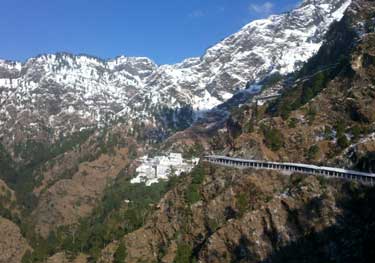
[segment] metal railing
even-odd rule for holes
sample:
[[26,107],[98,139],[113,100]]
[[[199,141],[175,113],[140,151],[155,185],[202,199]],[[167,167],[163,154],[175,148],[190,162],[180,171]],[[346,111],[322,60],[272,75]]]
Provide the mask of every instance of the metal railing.
[[243,169],[250,168],[259,169],[274,170],[292,172],[336,178],[348,179],[349,180],[354,180],[373,185],[375,182],[375,174],[356,171],[339,168],[319,166],[306,164],[294,163],[289,163],[275,162],[256,160],[244,159],[221,156],[211,155],[209,156],[205,156],[204,160],[211,163],[226,166]]

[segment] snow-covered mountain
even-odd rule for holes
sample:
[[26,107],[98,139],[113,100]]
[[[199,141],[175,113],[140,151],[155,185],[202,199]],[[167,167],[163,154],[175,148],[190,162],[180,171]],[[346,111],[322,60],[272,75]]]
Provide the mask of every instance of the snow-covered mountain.
[[198,58],[189,58],[178,64],[157,66],[151,59],[140,57],[120,57],[107,61],[84,55],[75,55],[64,53],[42,55],[28,60],[24,63],[0,60],[0,136],[10,141],[17,141],[28,138],[48,135],[51,140],[72,132],[92,126],[103,125],[111,120],[120,119],[129,123],[129,128],[135,123],[139,123],[162,130],[182,128],[188,126],[200,112],[211,109],[229,98],[237,91],[244,88],[247,83],[254,83],[273,73],[287,74],[296,70],[320,48],[323,37],[332,22],[340,20],[351,0],[305,0],[296,8],[290,12],[251,22],[239,31],[207,50],[203,56]]

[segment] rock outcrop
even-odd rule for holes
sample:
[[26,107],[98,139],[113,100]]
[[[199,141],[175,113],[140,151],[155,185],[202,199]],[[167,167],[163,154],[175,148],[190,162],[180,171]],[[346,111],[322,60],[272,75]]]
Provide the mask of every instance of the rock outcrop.
[[26,251],[31,249],[27,242],[22,235],[17,225],[10,221],[1,217],[0,218],[0,263],[20,263],[23,255]]

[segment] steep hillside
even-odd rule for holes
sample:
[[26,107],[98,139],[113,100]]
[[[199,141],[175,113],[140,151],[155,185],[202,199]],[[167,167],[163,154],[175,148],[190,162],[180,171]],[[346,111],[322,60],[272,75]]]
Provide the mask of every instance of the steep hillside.
[[9,263],[17,263],[21,262],[21,260],[24,254],[31,250],[30,246],[22,235],[19,228],[15,224],[8,220],[4,218],[0,217],[0,234],[2,238],[0,240],[0,262]]
[[123,262],[290,262],[370,262],[374,256],[366,244],[370,244],[374,238],[369,234],[374,232],[373,220],[374,212],[370,204],[374,197],[374,191],[368,188],[349,183],[331,181],[321,178],[280,174],[276,172],[246,171],[218,168],[210,166],[199,167],[172,191],[166,194],[159,204],[157,209],[142,228],[123,237],[121,241],[109,245],[102,253],[102,262],[113,262],[113,255],[122,250],[126,251]]
[[[293,85],[286,87],[284,93],[276,102],[269,105],[259,106],[249,105],[238,111],[232,117],[232,122],[238,123],[237,134],[230,133],[233,137],[232,150],[233,154],[251,157],[256,153],[262,158],[274,160],[283,160],[301,162],[332,163],[341,166],[352,167],[358,165],[358,161],[365,155],[370,154],[375,150],[373,141],[374,123],[374,82],[375,76],[374,52],[375,34],[372,26],[375,7],[371,1],[358,1],[349,8],[344,19],[331,28],[327,40],[317,55],[311,59],[299,74]],[[367,165],[367,171],[374,168]]]
[[375,149],[373,140],[374,126],[374,60],[374,4],[370,1],[355,1],[349,8],[344,17],[340,22],[333,24],[322,47],[317,54],[306,63],[301,70],[290,76],[278,80],[270,86],[283,86],[281,96],[277,99],[264,104],[249,100],[238,107],[233,108],[225,123],[215,128],[219,122],[196,124],[190,129],[176,134],[167,141],[166,147],[180,149],[189,145],[194,149],[196,143],[200,144],[208,151],[250,158],[326,164],[331,164],[347,167],[359,167],[366,171],[374,170],[372,153]]

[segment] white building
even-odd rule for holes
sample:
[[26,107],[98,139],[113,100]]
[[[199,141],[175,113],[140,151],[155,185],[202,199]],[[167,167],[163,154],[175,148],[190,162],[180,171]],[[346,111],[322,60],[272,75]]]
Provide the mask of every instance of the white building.
[[171,153],[167,156],[156,156],[153,158],[148,158],[148,156],[144,156],[139,159],[140,163],[141,162],[140,166],[136,170],[137,176],[131,180],[131,183],[139,183],[144,182],[148,186],[161,180],[167,180],[172,174],[178,176],[183,172],[189,172],[193,167],[199,163],[199,158],[194,158],[190,160],[184,160],[181,153]]

